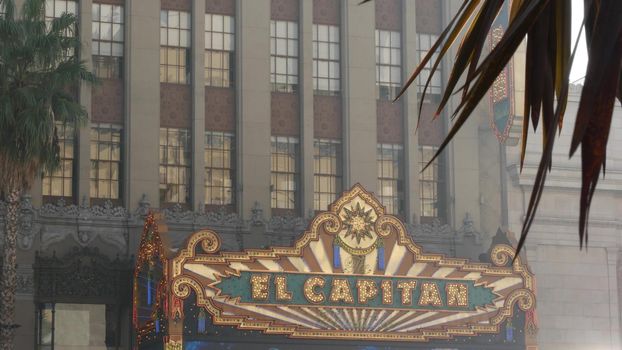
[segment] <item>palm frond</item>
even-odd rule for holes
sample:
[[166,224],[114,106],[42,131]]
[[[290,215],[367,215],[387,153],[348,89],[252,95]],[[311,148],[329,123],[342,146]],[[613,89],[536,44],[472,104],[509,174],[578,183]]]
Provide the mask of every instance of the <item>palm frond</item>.
[[[0,167],[0,192],[6,191],[8,185],[14,186],[16,181],[23,187],[31,184],[35,176],[45,170],[52,171],[58,166],[59,152],[58,138],[56,134],[55,121],[80,125],[87,119],[87,111],[78,103],[76,90],[80,82],[96,82],[94,75],[87,70],[84,62],[80,62],[75,55],[80,47],[79,39],[74,35],[78,19],[73,15],[65,14],[53,20],[47,26],[44,14],[45,0],[26,0],[20,18],[8,16],[0,18],[0,77],[0,160],[4,163],[8,162],[13,165],[6,167]],[[0,0],[8,5],[13,0]]]
[[[438,51],[423,91],[424,97],[434,73],[457,39],[461,38],[447,83],[441,97],[436,116],[445,108],[451,96],[461,92],[459,104],[451,116],[454,122],[445,139],[426,167],[434,161],[468,119],[479,103],[486,95],[497,77],[523,42],[527,41],[525,76],[524,118],[520,162],[522,171],[530,124],[535,129],[542,126],[543,146],[541,158],[517,249],[521,250],[535,216],[548,173],[552,166],[552,152],[557,132],[561,130],[568,100],[569,74],[574,54],[571,45],[571,2],[564,0],[465,0],[425,57],[421,60],[398,95],[399,99]],[[582,186],[580,204],[579,237],[581,246],[587,242],[587,228],[589,209],[601,170],[605,167],[607,142],[615,99],[622,100],[622,1],[618,0],[584,0],[585,26],[589,58],[588,68],[581,97],[570,152],[571,156],[581,145],[582,155]],[[483,54],[483,46],[503,5],[509,7],[509,21],[506,31],[495,47],[488,54]],[[464,79],[463,86],[457,84]]]

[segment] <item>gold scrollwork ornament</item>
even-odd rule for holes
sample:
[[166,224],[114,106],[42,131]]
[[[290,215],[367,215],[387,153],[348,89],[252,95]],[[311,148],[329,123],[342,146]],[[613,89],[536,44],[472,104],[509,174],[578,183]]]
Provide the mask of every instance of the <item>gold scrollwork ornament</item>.
[[210,254],[216,253],[220,248],[221,244],[220,240],[216,234],[210,231],[204,231],[205,234],[201,241],[201,246],[205,253]]

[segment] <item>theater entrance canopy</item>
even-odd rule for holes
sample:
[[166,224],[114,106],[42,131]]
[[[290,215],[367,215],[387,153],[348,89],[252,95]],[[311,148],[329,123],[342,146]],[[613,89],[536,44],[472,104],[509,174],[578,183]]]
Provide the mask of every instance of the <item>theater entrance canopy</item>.
[[134,293],[134,321],[140,348],[193,349],[316,349],[320,348],[367,349],[432,348],[455,349],[535,349],[531,338],[535,333],[535,281],[521,257],[514,257],[514,251],[509,245],[496,245],[490,251],[490,264],[426,253],[411,238],[398,218],[388,215],[374,196],[357,185],[332,204],[329,211],[317,214],[305,232],[289,247],[273,247],[266,249],[250,249],[238,252],[221,251],[219,234],[208,229],[194,233],[174,256],[164,254],[153,216],[146,224],[136,269]]

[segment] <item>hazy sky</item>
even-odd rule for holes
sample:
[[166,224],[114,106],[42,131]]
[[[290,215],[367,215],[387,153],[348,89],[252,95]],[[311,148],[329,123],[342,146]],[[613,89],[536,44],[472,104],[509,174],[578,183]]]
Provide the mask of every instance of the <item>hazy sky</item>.
[[[584,30],[579,44],[570,75],[570,83],[582,83],[587,65],[587,51],[585,41],[585,32]],[[583,0],[572,0],[572,37],[571,41],[573,46],[583,19]]]

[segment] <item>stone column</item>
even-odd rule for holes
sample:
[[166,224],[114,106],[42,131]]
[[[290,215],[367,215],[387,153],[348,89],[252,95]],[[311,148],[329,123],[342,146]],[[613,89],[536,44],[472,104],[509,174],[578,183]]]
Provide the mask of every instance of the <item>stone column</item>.
[[[474,229],[479,232],[481,219],[480,214],[479,158],[478,148],[479,144],[479,123],[478,116],[476,112],[462,127],[447,148],[447,170],[448,189],[450,194],[448,216],[450,225],[455,228],[459,227],[462,219],[469,213],[474,219]],[[450,21],[462,2],[452,0],[445,3],[443,7],[443,27]],[[446,86],[447,78],[452,67],[449,60],[455,56],[457,45],[448,52],[447,58],[443,63],[443,86]],[[451,115],[457,106],[461,95],[459,94],[452,97],[446,107],[443,116],[444,120],[449,119],[445,116]],[[452,129],[450,124],[448,129]]]
[[375,192],[377,188],[377,162],[376,158],[377,138],[377,127],[375,85],[375,34],[374,30],[375,16],[375,8],[373,4],[359,5],[360,0],[348,0],[342,2],[342,20],[341,43],[343,108],[344,152],[344,189],[348,188],[356,183],[361,183],[367,190]]
[[250,1],[236,0],[236,85],[237,89],[236,100],[236,129],[238,171],[237,182],[236,186],[239,192],[238,198],[238,213],[245,219],[250,219],[251,211],[256,202],[262,208],[265,217],[270,217],[270,137],[271,133],[270,124],[270,41],[270,0],[256,0]]
[[606,247],[607,257],[607,263],[609,294],[609,305],[611,341],[611,349],[617,349],[621,348],[621,342],[620,335],[621,330],[620,325],[620,301],[618,293],[619,289],[618,269],[620,254],[620,247]]
[[300,106],[301,128],[300,132],[301,138],[301,197],[301,216],[305,217],[313,213],[314,207],[314,137],[313,80],[313,58],[312,45],[313,41],[312,37],[313,21],[313,1],[304,0],[300,0],[300,19],[299,32],[300,58],[299,62],[300,82]]
[[205,0],[193,0],[192,5],[192,21],[191,25],[192,35],[192,40],[191,44],[192,50],[191,66],[192,78],[191,82],[192,86],[192,185],[191,197],[193,210],[202,210],[201,206],[204,204],[205,194],[204,182],[205,178],[205,161],[204,157],[205,143],[205,77],[204,73],[205,41]]
[[125,108],[124,159],[126,164],[123,181],[125,185],[124,198],[125,205],[129,208],[136,208],[144,194],[153,207],[159,207],[159,135],[160,115],[159,48],[159,34],[160,2],[151,0],[132,0],[126,2],[125,11],[125,48]]
[[[403,97],[404,101],[404,149],[405,169],[405,192],[406,196],[404,212],[406,221],[409,223],[417,222],[420,215],[419,167],[420,157],[418,138],[416,131],[419,110],[418,107],[417,88],[416,83],[411,86]],[[403,81],[406,82],[414,69],[418,65],[419,61],[417,50],[417,31],[416,27],[415,14],[416,3],[413,1],[403,1],[402,21],[403,25],[402,31],[403,35],[402,43]]]
[[[77,192],[75,195],[76,204],[80,204],[84,201],[88,202],[90,195],[89,191],[90,185],[90,119],[86,124],[77,131],[78,143],[74,146],[78,148],[76,155],[77,167],[73,166],[78,172],[73,174],[77,181]],[[92,0],[81,0],[78,5],[79,27],[78,31],[81,43],[80,54],[80,60],[84,61],[87,69],[91,72],[93,68],[92,59]],[[80,82],[79,98],[79,102],[88,112],[90,117],[91,107],[91,96],[92,88],[91,84]]]

